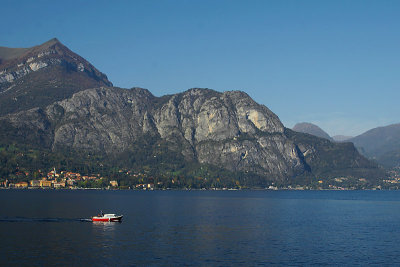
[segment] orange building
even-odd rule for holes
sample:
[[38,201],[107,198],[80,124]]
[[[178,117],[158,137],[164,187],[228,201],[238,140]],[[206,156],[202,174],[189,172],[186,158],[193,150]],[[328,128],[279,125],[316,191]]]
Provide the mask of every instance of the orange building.
[[20,182],[18,183],[17,183],[14,185],[16,189],[17,188],[27,188],[28,187],[28,183],[26,182]]
[[40,182],[40,187],[52,187],[52,181],[42,180]]
[[118,182],[114,180],[112,180],[111,182],[110,180],[110,185],[114,187],[118,187]]

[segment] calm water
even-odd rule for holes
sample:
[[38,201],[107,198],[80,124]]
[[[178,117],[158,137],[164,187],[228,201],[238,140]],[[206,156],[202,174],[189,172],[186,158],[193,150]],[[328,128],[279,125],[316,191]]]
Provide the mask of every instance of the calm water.
[[[311,265],[378,265],[400,265],[400,192],[392,191],[150,191],[83,191],[0,190],[0,264],[8,266],[14,265],[39,266],[59,265],[70,266],[166,266],[189,265],[200,266]],[[84,220],[100,211],[124,214],[123,223],[93,223]]]

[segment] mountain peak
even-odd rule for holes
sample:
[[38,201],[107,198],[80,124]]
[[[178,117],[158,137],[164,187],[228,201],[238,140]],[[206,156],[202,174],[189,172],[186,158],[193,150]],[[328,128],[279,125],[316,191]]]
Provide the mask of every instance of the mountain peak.
[[93,65],[61,43],[57,38],[53,38],[42,44],[28,48],[8,48],[0,47],[0,115],[14,112],[35,107],[43,107],[53,102],[64,99],[79,91],[102,86],[112,86],[106,75],[97,70]]
[[57,38],[53,38],[48,41],[45,43],[60,43],[60,42]]
[[46,49],[50,47],[58,44],[62,45],[62,44],[57,38],[53,38],[44,43],[38,46],[34,46],[37,47],[39,47],[43,49]]
[[[4,47],[0,47],[0,65],[4,62],[13,60],[17,60],[21,61],[23,57],[28,57],[32,54],[36,53],[40,50],[45,50],[49,48],[58,44],[63,46],[61,42],[56,38],[53,38],[48,41],[40,45],[35,46],[27,48],[16,48]],[[12,62],[9,64],[5,64],[8,65],[3,67],[9,67],[9,65],[13,63]]]

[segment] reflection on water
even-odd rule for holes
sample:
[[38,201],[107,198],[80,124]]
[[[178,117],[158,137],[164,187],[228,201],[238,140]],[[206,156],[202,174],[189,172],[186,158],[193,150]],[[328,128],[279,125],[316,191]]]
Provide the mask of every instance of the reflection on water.
[[[108,227],[113,226],[117,224],[121,224],[123,222],[119,221],[121,222],[109,222],[93,221],[92,224],[96,226]],[[91,221],[90,218],[89,220]]]
[[101,248],[102,249],[102,253],[105,258],[113,257],[109,252],[110,249],[115,246],[118,246],[118,235],[116,231],[121,224],[121,222],[92,222],[92,232],[91,230],[92,235],[96,241],[96,246]]
[[100,234],[102,230],[104,232],[114,231],[116,229],[117,225],[121,224],[123,222],[104,222],[94,221],[93,223],[92,221],[93,228],[95,231],[99,231]]

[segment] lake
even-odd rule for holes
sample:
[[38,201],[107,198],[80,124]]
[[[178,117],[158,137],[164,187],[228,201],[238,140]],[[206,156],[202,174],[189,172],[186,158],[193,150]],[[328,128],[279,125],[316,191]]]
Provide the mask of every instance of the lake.
[[[0,190],[0,264],[4,266],[55,266],[175,266],[182,265],[205,266],[221,266],[290,265],[294,266],[311,265],[378,265],[400,265],[400,192],[396,191],[114,191],[88,190]],[[123,223],[94,223],[86,220],[101,210],[106,213],[124,214]]]

